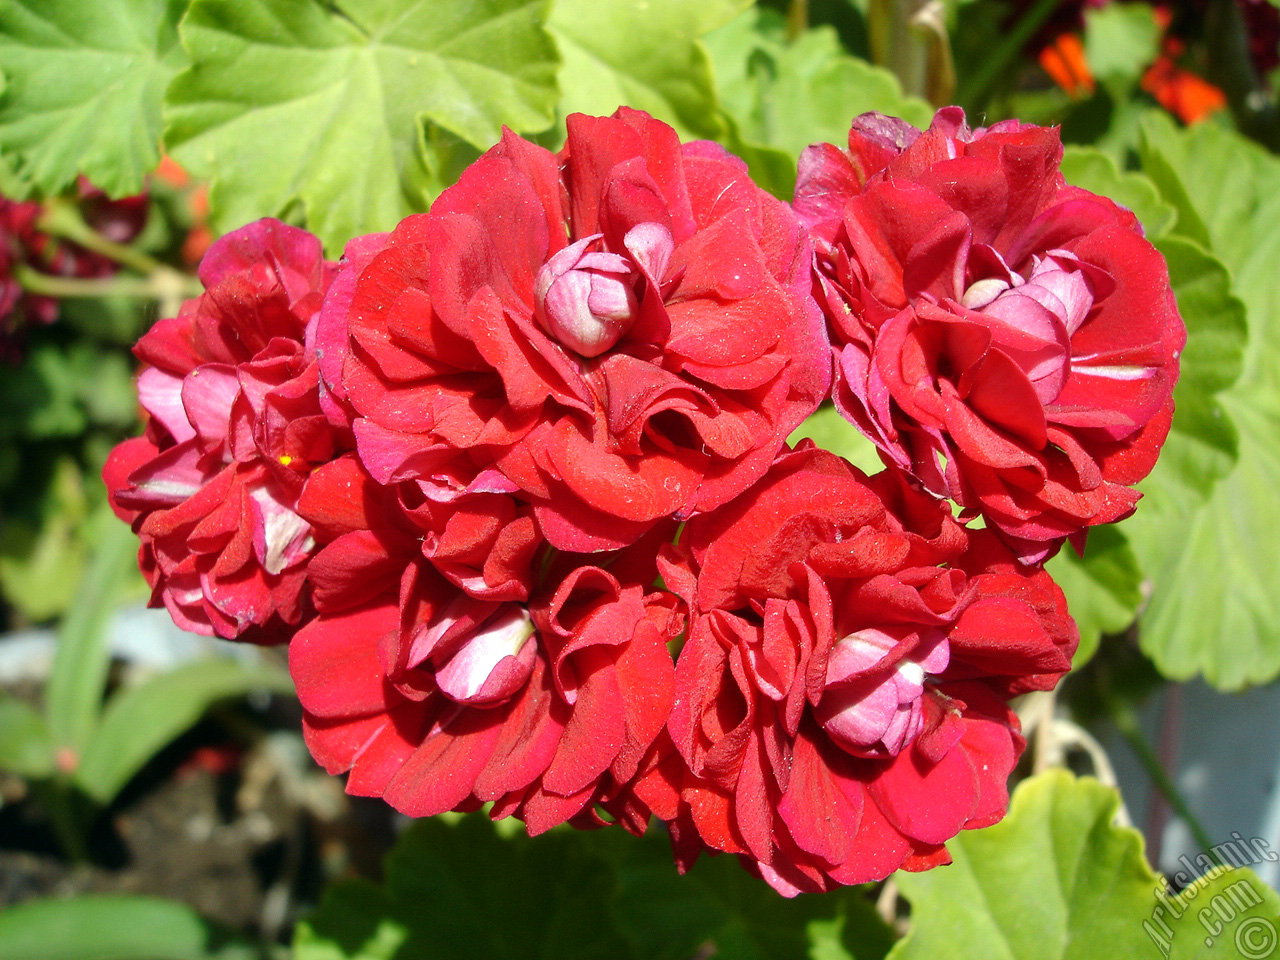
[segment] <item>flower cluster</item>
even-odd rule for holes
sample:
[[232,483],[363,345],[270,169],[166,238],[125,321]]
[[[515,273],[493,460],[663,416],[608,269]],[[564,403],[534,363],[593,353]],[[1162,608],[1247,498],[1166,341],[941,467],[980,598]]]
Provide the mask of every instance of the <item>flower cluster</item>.
[[[311,753],[354,794],[381,797],[410,816],[479,808],[522,819],[533,834],[565,822],[643,832],[655,816],[667,825],[682,868],[704,851],[732,853],[783,894],[823,890],[947,862],[945,840],[1004,815],[1007,780],[1023,746],[1010,698],[1057,683],[1078,641],[1063,595],[1040,562],[1067,540],[1130,512],[1167,428],[1182,332],[1162,262],[1127,211],[1062,183],[1056,134],[1014,124],[973,132],[949,109],[924,133],[876,114],[855,120],[848,149],[810,148],[794,207],[758,189],[740,161],[710,143],[681,143],[667,125],[625,107],[609,118],[573,116],[559,155],[508,133],[424,213],[386,233],[352,239],[340,264],[326,263],[313,237],[270,220],[248,226],[213,245],[200,270],[206,293],[139,343],[148,435],[118,447],[105,473],[116,506],[142,536],[141,562],[156,596],[186,628],[255,642],[287,641]],[[790,433],[828,398],[880,447],[887,469],[872,477]]]

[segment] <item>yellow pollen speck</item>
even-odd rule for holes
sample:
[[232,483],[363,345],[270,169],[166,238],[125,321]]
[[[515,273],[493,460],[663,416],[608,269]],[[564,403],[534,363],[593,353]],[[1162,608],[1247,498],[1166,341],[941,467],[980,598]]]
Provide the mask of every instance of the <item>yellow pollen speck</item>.
[[285,455],[280,455],[278,459],[281,464],[285,466],[289,466],[294,459],[291,455],[283,454]]

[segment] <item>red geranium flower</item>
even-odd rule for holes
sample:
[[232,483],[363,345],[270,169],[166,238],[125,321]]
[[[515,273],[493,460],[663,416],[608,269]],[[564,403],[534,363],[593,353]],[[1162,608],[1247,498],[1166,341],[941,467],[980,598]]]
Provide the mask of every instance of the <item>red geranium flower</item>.
[[440,495],[477,490],[521,490],[531,501],[543,534],[558,550],[609,550],[631,543],[664,517],[687,517],[726,502],[761,476],[791,430],[818,405],[829,385],[830,363],[819,313],[809,294],[809,243],[789,208],[751,183],[743,163],[711,143],[680,144],[671,127],[624,107],[611,118],[569,117],[567,144],[559,156],[509,133],[438,198],[429,214],[408,218],[387,237],[362,238],[350,253],[341,287],[326,307],[321,336],[327,382],[353,408],[360,455],[379,482],[416,478]]
[[134,352],[150,366],[139,377],[140,401],[150,415],[146,436],[127,441],[114,450],[103,473],[115,508],[141,537],[140,564],[153,589],[153,603],[166,605],[177,624],[194,632],[265,643],[286,641],[305,613],[304,567],[315,543],[310,526],[295,510],[307,473],[349,446],[320,409],[317,359],[308,339],[336,265],[324,260],[319,241],[305,231],[264,219],[225,236],[212,247],[199,268],[205,294],[184,304],[178,317],[159,321],[139,342]]
[[1128,516],[1140,495],[1131,487],[1151,470],[1172,418],[1172,393],[1185,336],[1162,257],[1144,237],[1135,216],[1109,200],[1066,185],[1058,169],[1062,151],[1057,131],[1009,121],[971,132],[959,108],[946,108],[924,134],[900,120],[872,113],[854,120],[847,153],[827,144],[810,147],[802,157],[795,207],[814,231],[822,297],[836,346],[836,405],[878,445],[885,462],[909,472],[934,495],[951,497],[1001,531],[1027,562],[1045,558],[1069,535]]
[[313,756],[332,773],[349,772],[347,790],[355,795],[380,796],[406,815],[425,816],[493,801],[493,818],[517,815],[534,834],[570,819],[580,826],[601,825],[597,803],[635,833],[644,832],[651,811],[629,789],[670,711],[674,667],[666,645],[684,626],[676,597],[646,587],[656,579],[656,542],[642,541],[627,552],[588,558],[554,554],[538,534],[529,507],[504,494],[472,494],[445,505],[424,496],[417,484],[377,485],[354,458],[343,458],[317,471],[308,482],[301,509],[328,542],[309,567],[319,615],[296,635],[290,649],[291,669],[304,710],[304,731]]
[[677,855],[686,864],[703,846],[736,854],[784,895],[882,879],[897,868],[922,869],[948,861],[943,843],[960,830],[992,824],[1002,817],[1007,804],[1006,781],[1024,744],[1006,700],[1026,690],[1051,688],[1070,665],[1078,636],[1060,591],[1044,571],[1027,572],[992,535],[960,528],[941,502],[907,489],[892,470],[869,479],[829,452],[810,447],[782,455],[766,478],[733,503],[690,521],[661,564],[664,579],[686,599],[691,625],[676,668],[675,705],[667,728],[682,763],[663,767]]

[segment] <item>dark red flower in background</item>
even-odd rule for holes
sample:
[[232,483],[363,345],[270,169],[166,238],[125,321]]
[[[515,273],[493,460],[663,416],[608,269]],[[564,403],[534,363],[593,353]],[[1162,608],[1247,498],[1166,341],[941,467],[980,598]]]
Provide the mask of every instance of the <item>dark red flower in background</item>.
[[195,632],[261,642],[286,641],[305,613],[304,569],[315,542],[310,525],[295,511],[307,474],[351,445],[320,409],[318,366],[309,338],[336,265],[324,260],[319,241],[303,230],[264,219],[225,236],[211,248],[199,267],[205,294],[184,304],[178,317],[159,321],[139,342],[134,352],[149,365],[137,382],[141,403],[150,415],[146,436],[125,442],[114,450],[103,473],[115,508],[142,538],[140,564],[153,590],[153,603],[166,605],[178,625]]
[[821,294],[836,350],[835,401],[841,412],[876,443],[885,462],[912,474],[923,487],[987,518],[1029,562],[1045,558],[1068,536],[1129,515],[1140,495],[1131,487],[1151,470],[1173,416],[1172,392],[1185,335],[1161,256],[1144,237],[1135,216],[1109,200],[1066,185],[1058,169],[1062,149],[1056,130],[1008,122],[971,132],[958,108],[946,108],[923,134],[903,121],[872,113],[854,120],[847,153],[824,143],[802,155],[795,207],[814,232]]
[[[0,347],[17,328],[26,323],[51,324],[58,314],[57,299],[26,292],[14,274],[19,267],[52,276],[88,278],[109,276],[118,269],[113,260],[41,230],[40,219],[46,208],[38,202],[21,202],[0,197]],[[87,225],[115,243],[127,243],[141,231],[147,219],[149,200],[146,193],[113,201],[81,177],[76,204]]]
[[668,810],[678,857],[687,864],[701,848],[732,852],[785,895],[881,879],[898,868],[921,869],[949,861],[943,843],[959,831],[999,821],[1007,804],[1006,781],[1023,746],[1008,698],[1026,690],[1051,688],[1068,668],[1078,636],[1060,591],[1043,571],[1029,572],[988,532],[969,533],[954,521],[943,503],[904,487],[891,470],[869,479],[826,450],[804,448],[781,456],[768,476],[729,506],[691,520],[662,563],[663,579],[686,598],[691,624],[676,669],[675,703],[667,729],[682,762],[664,766],[668,800],[650,805]]
[[651,811],[630,790],[672,707],[673,665],[666,644],[680,633],[684,620],[675,596],[653,589],[657,543],[653,536],[622,553],[587,557],[555,556],[536,529],[529,507],[504,494],[474,493],[445,504],[426,498],[415,483],[381,486],[350,456],[320,469],[310,478],[300,509],[329,543],[310,564],[318,616],[295,636],[289,658],[304,712],[304,729],[312,754],[331,772],[348,772],[348,792],[381,797],[406,815],[423,816],[493,802],[493,818],[517,815],[534,834],[571,819],[579,826],[603,825],[597,804],[634,832],[644,832]]
[[520,492],[531,501],[542,533],[558,550],[581,551],[622,548],[665,518],[689,516],[725,503],[761,476],[791,430],[821,402],[831,371],[820,317],[809,295],[809,242],[789,209],[752,183],[743,163],[711,143],[680,144],[671,127],[625,107],[611,118],[569,117],[567,144],[559,156],[509,133],[441,195],[428,214],[407,218],[392,234],[358,240],[326,310],[320,337],[326,375],[336,398],[352,407],[361,458],[380,483],[412,478],[437,498],[469,491]]

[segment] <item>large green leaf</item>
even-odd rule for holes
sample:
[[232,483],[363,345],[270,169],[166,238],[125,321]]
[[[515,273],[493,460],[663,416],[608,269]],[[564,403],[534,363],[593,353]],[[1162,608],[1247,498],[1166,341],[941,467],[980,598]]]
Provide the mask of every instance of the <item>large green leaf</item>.
[[391,958],[521,960],[611,957],[623,960],[631,955],[612,924],[607,905],[614,884],[606,864],[586,853],[578,836],[559,832],[517,842],[502,840],[483,816],[467,816],[450,825],[439,818],[417,822],[405,832],[388,859],[385,889],[358,882],[332,885],[321,907],[299,926],[294,943],[295,960],[387,960]]
[[162,96],[171,76],[186,63],[175,29],[187,0],[118,0],[90,4],[77,0],[0,0],[0,68],[7,82],[0,103],[0,149],[16,158],[19,174],[44,194],[56,193],[73,184],[81,171],[100,188],[115,196],[138,192],[159,161]]
[[247,945],[236,943],[183,904],[154,897],[116,895],[80,897],[68,900],[35,901],[8,907],[0,915],[0,956],[6,960],[191,960],[254,960],[259,953]]
[[637,955],[648,960],[682,960],[697,956],[733,957],[737,960],[789,960],[806,956],[814,960],[879,960],[888,952],[895,936],[876,912],[866,888],[849,888],[821,896],[782,897],[743,869],[735,856],[704,856],[681,878],[673,869],[667,837],[659,835],[638,841],[626,836],[599,838],[592,846],[611,840],[619,885],[615,909],[619,927]]
[[603,3],[598,0],[554,0],[549,24],[564,61],[560,75],[562,115],[577,112],[599,115],[611,114],[620,104],[642,109],[674,126],[683,136],[715,137],[721,132],[715,86],[706,50],[699,38],[730,19],[751,0],[649,0],[643,3]]
[[556,97],[554,44],[542,26],[547,0],[224,0],[195,0],[180,30],[193,64],[175,79],[168,93],[166,140],[176,158],[198,175],[214,178],[210,202],[217,226],[224,230],[265,215],[284,215],[300,203],[308,224],[334,253],[354,234],[393,227],[404,215],[425,209],[435,184],[424,138],[425,120],[482,149],[498,139],[503,123],[517,130],[539,130],[551,124]]
[[102,803],[108,803],[155,753],[193,725],[213,703],[257,691],[288,693],[293,689],[288,676],[282,670],[227,659],[193,663],[153,677],[134,687],[118,691],[109,701],[98,726],[87,743],[75,775],[76,783],[90,796]]
[[745,158],[763,184],[789,201],[794,183],[796,160],[805,146],[822,141],[845,145],[852,118],[874,109],[925,126],[932,116],[932,108],[923,100],[905,95],[896,77],[888,71],[846,54],[834,30],[828,26],[809,30],[787,43],[782,17],[774,11],[753,9],[708,36],[707,41],[719,81],[724,110],[732,125],[726,144]]
[[[1059,770],[1039,775],[1019,785],[1005,821],[984,830],[962,833],[948,844],[954,864],[921,874],[898,873],[896,880],[913,907],[911,932],[890,953],[891,960],[1108,960],[1165,954],[1145,925],[1150,923],[1180,957],[1239,957],[1232,935],[1221,936],[1208,946],[1196,910],[1209,904],[1198,895],[1170,907],[1163,885],[1144,860],[1140,833],[1113,825],[1120,797],[1114,790]],[[1247,868],[1230,873],[1231,882],[1243,881],[1258,893],[1251,906],[1233,907],[1236,924],[1272,923],[1280,911],[1280,899]],[[1154,921],[1166,923],[1168,936]],[[1225,889],[1222,877],[1213,890]]]
[[[1124,528],[1152,586],[1151,601],[1142,618],[1141,644],[1166,676],[1183,680],[1198,673],[1223,690],[1264,682],[1280,674],[1280,553],[1275,546],[1275,531],[1280,529],[1280,501],[1275,492],[1280,469],[1280,352],[1275,341],[1280,307],[1280,230],[1280,161],[1240,136],[1205,123],[1183,132],[1161,115],[1151,115],[1143,124],[1142,165],[1179,214],[1174,232],[1206,245],[1230,268],[1232,292],[1245,304],[1250,335],[1239,380],[1220,395],[1221,410],[1238,431],[1238,464],[1225,478],[1217,481],[1206,503],[1187,493],[1181,481],[1194,476],[1193,468],[1216,470],[1212,460],[1222,452],[1211,444],[1184,443],[1188,436],[1171,435],[1163,460],[1144,488],[1151,491]],[[1189,385],[1178,394],[1190,411],[1206,389],[1230,376],[1232,363],[1227,346],[1233,323],[1216,326],[1216,342],[1191,326],[1196,313],[1209,317],[1222,289],[1221,278],[1211,269],[1202,271],[1195,311],[1183,307],[1192,331],[1185,359]],[[1189,264],[1194,245],[1166,238],[1160,242],[1174,272]],[[1187,420],[1209,428],[1217,416],[1213,405],[1202,406]],[[1192,364],[1193,351],[1202,349],[1201,364]],[[1196,369],[1202,369],[1209,379],[1196,382]],[[1218,319],[1235,311],[1228,305]],[[1180,482],[1165,483],[1176,472]]]

